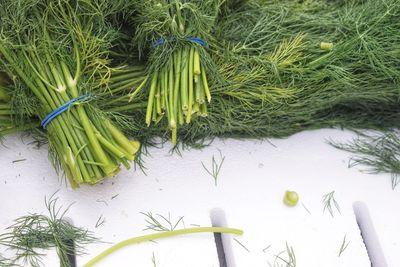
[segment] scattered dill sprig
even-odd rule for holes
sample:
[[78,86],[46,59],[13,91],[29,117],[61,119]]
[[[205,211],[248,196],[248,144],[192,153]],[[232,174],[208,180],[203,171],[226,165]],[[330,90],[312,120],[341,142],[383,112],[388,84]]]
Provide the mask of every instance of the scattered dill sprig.
[[13,160],[12,163],[16,163],[28,160],[26,159],[16,159],[18,160]]
[[331,143],[334,147],[356,154],[350,159],[349,166],[352,167],[359,165],[364,165],[368,167],[367,172],[372,173],[390,173],[391,177],[391,185],[393,190],[400,182],[400,131],[396,129],[391,129],[393,130],[382,132],[384,133],[361,134],[351,142],[347,144],[343,144],[332,142]]
[[349,244],[350,243],[346,241],[346,234],[343,239],[342,243],[339,250],[338,257],[340,257],[342,253],[346,250]]
[[248,252],[250,252],[250,250],[242,243],[236,238],[234,238],[232,239],[236,242],[244,249]]
[[27,265],[36,267],[43,266],[42,258],[46,256],[43,252],[51,249],[55,249],[59,258],[61,267],[70,267],[70,255],[82,255],[85,251],[84,246],[97,241],[91,232],[85,229],[77,227],[68,222],[65,217],[66,212],[69,210],[70,206],[65,209],[58,207],[57,199],[53,194],[49,199],[45,199],[45,204],[49,215],[33,214],[17,218],[12,226],[8,227],[6,233],[0,235],[0,245],[13,252],[13,256],[7,261],[11,264],[8,266],[25,266]]
[[[287,242],[286,243],[286,250],[283,251],[276,255],[275,254],[275,259],[273,263],[274,264],[268,263],[270,267],[295,267],[297,266],[295,253],[293,247],[289,246]],[[285,253],[286,255],[286,257],[284,259],[281,255]]]
[[262,250],[264,253],[271,247],[271,246],[272,245],[269,245]]
[[102,199],[97,199],[96,202],[100,203],[104,203],[107,207],[108,205],[108,204],[106,200]]
[[335,192],[336,191],[331,191],[333,192],[328,193],[323,196],[323,204],[324,206],[323,211],[328,210],[332,217],[334,217],[334,212],[333,208],[334,208],[340,213],[341,213],[339,204],[337,202],[334,196]]
[[154,252],[152,254],[152,259],[153,267],[157,267],[156,260]]
[[217,186],[218,180],[218,178],[220,171],[225,159],[225,156],[223,156],[221,151],[219,151],[220,157],[220,161],[218,162],[213,154],[212,159],[211,167],[212,168],[208,169],[203,162],[201,162],[203,167],[209,175],[213,177],[215,185],[216,186]]
[[308,208],[307,208],[303,202],[301,202],[301,204],[303,207],[307,212],[308,213],[311,215],[311,213]]
[[100,215],[100,216],[97,221],[95,225],[95,228],[97,228],[104,225],[106,221],[105,219],[106,218],[102,216],[104,215]]
[[183,223],[183,216],[179,217],[177,221],[175,222],[172,221],[170,213],[168,213],[168,217],[158,214],[154,215],[150,212],[145,213],[141,212],[145,217],[145,221],[147,224],[146,228],[143,230],[151,230],[159,232],[168,231],[172,231],[176,229],[179,225],[181,223]]

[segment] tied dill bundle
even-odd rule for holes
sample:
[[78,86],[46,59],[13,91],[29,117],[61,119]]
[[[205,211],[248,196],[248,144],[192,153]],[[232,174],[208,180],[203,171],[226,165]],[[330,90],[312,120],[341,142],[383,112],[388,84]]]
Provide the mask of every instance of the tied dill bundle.
[[195,115],[207,116],[207,105],[211,100],[211,95],[208,80],[209,73],[216,79],[216,74],[210,57],[207,52],[208,43],[212,41],[211,31],[218,13],[218,1],[214,0],[200,1],[191,1],[173,0],[167,1],[139,1],[134,4],[138,14],[134,20],[137,28],[134,39],[138,46],[141,54],[147,49],[151,49],[147,64],[149,73],[142,85],[132,94],[131,99],[135,97],[136,93],[143,87],[147,85],[149,89],[145,122],[148,127],[151,123],[158,124],[165,114],[168,120],[168,126],[172,132],[172,143],[177,143],[177,131],[178,125],[189,124]]
[[[4,0],[1,4],[2,13],[0,48],[2,67],[14,78],[12,86],[7,86],[11,96],[12,117],[21,118],[24,113],[30,114],[32,104],[23,102],[21,87],[27,87],[35,93],[40,108],[33,113],[42,118],[60,104],[80,96],[89,96],[83,102],[70,107],[70,111],[48,124],[50,146],[68,173],[87,171],[88,175],[81,174],[83,181],[92,183],[109,174],[113,174],[119,162],[127,164],[128,156],[123,153],[129,141],[124,137],[124,144],[110,129],[108,117],[126,132],[151,145],[154,137],[165,137],[168,127],[172,132],[172,141],[194,146],[208,145],[207,140],[215,137],[282,138],[303,130],[336,127],[383,130],[400,126],[400,19],[400,2],[396,0],[309,0],[305,1],[245,0],[220,1],[216,0],[162,0],[128,1],[88,1],[46,0],[42,5],[39,0],[21,1]],[[146,61],[146,71],[142,65],[109,67],[111,56],[115,62],[124,63],[136,58],[137,54]],[[81,118],[80,109],[86,112],[96,139]],[[398,151],[396,146],[377,146],[379,150]],[[76,81],[77,95],[69,87],[69,80]],[[32,7],[46,15],[39,16],[27,11]],[[101,160],[98,153],[99,146],[109,160]],[[112,15],[113,30],[108,24],[107,15]],[[22,111],[15,106],[25,106],[26,111]],[[65,85],[66,94],[59,93]],[[128,35],[134,40],[127,44]]]
[[[24,86],[26,90],[33,93],[39,104],[36,109],[36,114],[47,129],[51,157],[56,167],[59,163],[63,168],[73,188],[83,183],[94,184],[117,173],[122,162],[129,169],[129,161],[133,161],[139,148],[139,143],[128,139],[111,121],[104,111],[97,108],[91,100],[102,85],[107,84],[111,71],[109,66],[108,53],[114,36],[113,31],[106,23],[105,17],[113,12],[116,7],[111,1],[85,1],[55,0],[39,1],[5,0],[0,3],[1,17],[0,52],[2,56],[0,60],[2,67],[9,73],[16,77],[16,82]],[[49,118],[45,116],[59,111],[60,107],[64,107],[67,111]]]
[[31,214],[17,218],[12,226],[8,227],[6,233],[0,235],[0,246],[8,250],[10,257],[0,256],[0,266],[4,267],[25,266],[39,267],[44,266],[42,261],[48,251],[52,249],[55,249],[59,258],[61,267],[68,267],[73,266],[70,258],[74,255],[81,255],[85,253],[84,246],[98,241],[93,234],[85,229],[74,226],[66,220],[65,215],[69,208],[63,210],[62,207],[58,207],[57,200],[53,195],[50,199],[45,201],[48,215],[36,214]]

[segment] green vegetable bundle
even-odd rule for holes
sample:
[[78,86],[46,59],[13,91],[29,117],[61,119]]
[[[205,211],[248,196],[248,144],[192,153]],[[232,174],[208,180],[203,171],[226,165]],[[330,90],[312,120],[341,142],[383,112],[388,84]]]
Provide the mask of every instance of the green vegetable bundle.
[[[213,47],[212,60],[218,65],[218,71],[228,83],[223,85],[211,83],[210,87],[213,93],[213,104],[208,109],[208,117],[195,120],[192,124],[182,127],[179,133],[179,140],[192,146],[203,145],[205,140],[215,137],[231,137],[258,138],[273,137],[282,138],[303,130],[330,127],[345,127],[353,129],[375,129],[382,130],[400,126],[400,35],[398,31],[400,24],[400,3],[394,0],[386,1],[327,1],[319,0],[298,2],[294,1],[250,1],[225,2],[221,4],[217,22],[211,30],[212,37],[219,46]],[[390,133],[372,140],[374,144],[366,146],[364,139],[347,148],[362,155],[357,162],[371,165],[374,171],[392,172],[394,186],[398,183],[398,147],[390,144],[397,143],[399,138],[397,132]],[[155,136],[163,136],[163,127],[154,127],[150,129],[143,128],[136,134],[144,140],[148,140]],[[143,114],[134,116],[138,126],[143,119]]]
[[[213,0],[201,1],[181,1],[177,0],[163,1],[139,1],[134,5],[138,13],[134,19],[137,28],[134,39],[137,43],[141,54],[144,49],[151,49],[147,64],[149,73],[142,86],[149,85],[148,101],[145,122],[148,127],[152,122],[156,124],[166,115],[168,121],[168,125],[172,132],[172,141],[175,145],[177,139],[177,131],[178,125],[189,124],[194,116],[199,115],[203,117],[207,116],[207,105],[211,100],[211,96],[207,74],[213,71],[213,65],[207,52],[207,48],[212,40],[210,33],[218,13],[218,1]],[[134,93],[140,91],[140,86]],[[134,99],[135,93],[130,98]]]
[[[349,2],[315,0],[303,2],[285,1],[244,1],[236,7],[224,5],[212,32],[214,38],[219,45],[213,48],[212,59],[216,64],[219,72],[228,83],[223,85],[211,82],[210,87],[213,94],[213,104],[208,107],[208,116],[194,121],[189,125],[183,126],[178,134],[180,140],[187,144],[198,144],[204,139],[216,137],[250,137],[254,138],[275,137],[282,138],[302,130],[329,127],[374,128],[380,129],[399,125],[399,72],[399,36],[397,29],[400,25],[398,18],[400,7],[399,1],[347,1]],[[138,134],[142,139],[148,139],[152,136],[163,136],[162,126],[149,129],[142,128]],[[144,115],[132,115],[140,125]]]
[[[129,140],[109,118],[106,113],[98,108],[91,100],[95,94],[103,85],[108,83],[110,72],[108,54],[114,34],[105,22],[105,17],[114,11],[111,2],[97,1],[70,1],[66,0],[22,1],[7,0],[0,3],[0,10],[2,19],[0,41],[1,65],[10,75],[16,77],[15,84],[20,84],[37,99],[38,106],[35,111],[37,116],[42,120],[42,124],[47,130],[51,157],[54,163],[62,166],[73,187],[83,183],[94,184],[117,173],[122,162],[129,169],[129,161],[134,160],[139,147],[139,142]],[[59,110],[66,103],[68,110],[51,118],[45,116]]]
[[[155,137],[170,138],[166,133],[169,128],[172,132],[172,141],[194,146],[206,145],[208,140],[215,137],[282,138],[303,130],[333,127],[383,130],[400,126],[400,113],[400,2],[396,0],[309,0],[305,1],[247,0],[224,1],[212,0],[150,0],[142,1],[74,0],[19,1],[3,0],[0,7],[2,14],[0,46],[1,66],[13,79],[11,87],[11,118],[21,118],[32,113],[32,106],[39,106],[34,113],[41,119],[61,104],[81,96],[87,96],[82,103],[76,104],[49,124],[48,135],[54,158],[61,162],[69,177],[77,177],[74,183],[95,183],[105,176],[114,174],[120,163],[127,164],[139,147],[133,144],[119,131],[118,127],[147,144],[152,144]],[[33,92],[38,105],[24,99],[21,95],[31,96]],[[394,152],[398,147],[382,145]],[[396,170],[386,166],[380,170]],[[137,66],[137,57],[144,61]],[[389,166],[395,166],[396,159]]]

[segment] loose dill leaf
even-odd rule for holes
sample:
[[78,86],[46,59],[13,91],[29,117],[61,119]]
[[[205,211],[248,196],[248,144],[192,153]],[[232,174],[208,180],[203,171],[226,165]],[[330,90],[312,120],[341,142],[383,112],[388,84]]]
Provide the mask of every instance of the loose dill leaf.
[[145,213],[141,212],[145,217],[145,220],[147,224],[146,228],[143,230],[150,230],[159,232],[168,231],[172,231],[176,229],[179,225],[181,223],[183,223],[183,216],[179,217],[176,222],[172,221],[170,213],[168,213],[168,217],[158,214],[154,215],[150,212]]
[[250,250],[241,242],[236,238],[233,238],[233,240],[237,243],[244,249],[248,252],[250,253]]
[[303,207],[307,212],[307,213],[311,215],[311,213],[309,209],[307,208],[303,202],[301,202],[301,204]]
[[342,253],[346,250],[349,244],[350,243],[346,241],[346,235],[345,235],[342,242],[340,247],[339,250],[338,257],[340,257]]
[[[296,260],[296,256],[293,247],[289,246],[287,242],[286,243],[286,250],[283,251],[275,255],[275,259],[273,263],[268,263],[270,267],[296,267],[297,265]],[[281,254],[286,254],[284,255]]]
[[219,174],[220,172],[225,159],[225,156],[223,156],[221,151],[219,150],[220,157],[220,161],[218,163],[213,154],[212,158],[211,165],[210,169],[207,168],[203,162],[201,162],[201,163],[203,167],[209,175],[213,177],[215,185],[216,186],[217,186]]
[[97,228],[104,225],[106,221],[105,217],[102,216],[104,215],[100,215],[100,216],[97,221],[95,225],[95,228]]
[[270,245],[267,246],[263,249],[262,250],[264,253],[272,246]]
[[154,252],[152,252],[152,261],[153,267],[157,267],[156,260]]
[[341,215],[340,207],[336,200],[334,196],[335,192],[335,190],[324,195],[322,201],[324,206],[323,211],[328,210],[331,216],[334,217],[334,207]]

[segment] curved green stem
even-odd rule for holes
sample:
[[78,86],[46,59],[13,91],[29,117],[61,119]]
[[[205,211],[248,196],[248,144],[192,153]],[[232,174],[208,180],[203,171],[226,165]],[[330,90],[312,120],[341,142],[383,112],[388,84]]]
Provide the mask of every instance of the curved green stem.
[[130,245],[137,244],[142,242],[165,238],[182,235],[198,233],[222,233],[229,234],[242,235],[243,231],[239,229],[223,227],[197,227],[195,228],[189,228],[170,231],[162,232],[141,236],[128,239],[116,244],[104,251],[84,265],[84,267],[92,267],[106,257],[110,255],[116,251],[122,248]]

